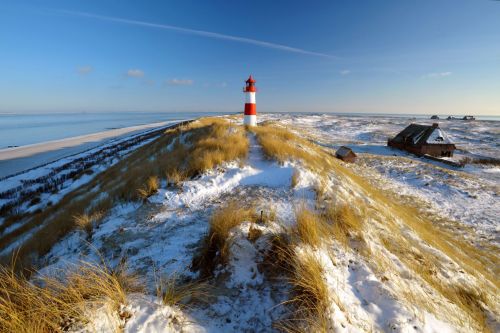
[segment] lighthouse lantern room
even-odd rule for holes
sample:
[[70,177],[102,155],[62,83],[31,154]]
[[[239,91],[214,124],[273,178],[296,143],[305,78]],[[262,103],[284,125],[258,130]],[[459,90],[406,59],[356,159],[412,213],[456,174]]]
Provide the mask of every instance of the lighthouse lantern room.
[[256,126],[256,92],[255,81],[251,75],[246,81],[246,85],[243,91],[245,94],[245,99],[244,120],[244,125],[252,126]]

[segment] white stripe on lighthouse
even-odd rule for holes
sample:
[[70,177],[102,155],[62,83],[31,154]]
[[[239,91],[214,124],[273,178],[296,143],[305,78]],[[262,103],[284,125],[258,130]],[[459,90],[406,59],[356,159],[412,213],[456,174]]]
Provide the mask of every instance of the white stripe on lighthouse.
[[256,102],[256,96],[255,92],[246,92],[245,95],[245,103],[250,104],[255,104]]
[[256,115],[244,115],[244,125],[252,126],[256,126]]

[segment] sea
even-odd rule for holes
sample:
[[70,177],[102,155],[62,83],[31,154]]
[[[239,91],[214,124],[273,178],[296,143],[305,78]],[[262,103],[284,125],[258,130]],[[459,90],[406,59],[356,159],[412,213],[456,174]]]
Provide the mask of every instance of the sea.
[[163,112],[109,112],[105,113],[33,113],[29,114],[15,113],[0,113],[0,149],[21,146],[101,132],[108,130],[159,122],[191,119],[203,116],[212,115],[220,115],[224,113],[184,112],[169,113]]
[[[165,121],[184,120],[210,115],[220,115],[228,113],[204,112],[110,112],[99,113],[84,112],[80,113],[0,113],[0,149],[21,146],[100,132],[108,130]],[[429,119],[430,115],[414,114],[379,114],[357,113],[334,113],[340,116],[363,117],[406,117],[410,119]],[[500,116],[476,116],[476,120],[500,121]]]

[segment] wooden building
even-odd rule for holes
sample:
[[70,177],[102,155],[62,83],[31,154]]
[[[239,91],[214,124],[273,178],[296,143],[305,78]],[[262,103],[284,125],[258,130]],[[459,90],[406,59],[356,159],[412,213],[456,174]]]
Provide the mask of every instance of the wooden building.
[[411,124],[393,138],[388,140],[388,146],[408,151],[417,155],[429,155],[439,157],[452,157],[456,146],[451,141],[443,130],[439,128],[439,124],[435,123],[432,125],[427,125]]
[[341,146],[336,152],[335,156],[340,159],[346,162],[355,162],[357,155],[349,148],[345,146]]

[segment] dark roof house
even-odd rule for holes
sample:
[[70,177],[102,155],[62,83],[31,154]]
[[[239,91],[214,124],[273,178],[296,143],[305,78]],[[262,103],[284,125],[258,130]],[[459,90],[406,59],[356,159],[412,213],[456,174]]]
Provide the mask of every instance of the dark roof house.
[[440,128],[438,124],[434,123],[433,125],[427,125],[411,124],[393,138],[388,140],[388,146],[408,151],[417,155],[428,155],[440,157],[451,157],[456,148],[444,131]]
[[350,148],[345,146],[341,146],[336,152],[335,156],[340,159],[346,162],[355,162],[355,160],[357,156]]

